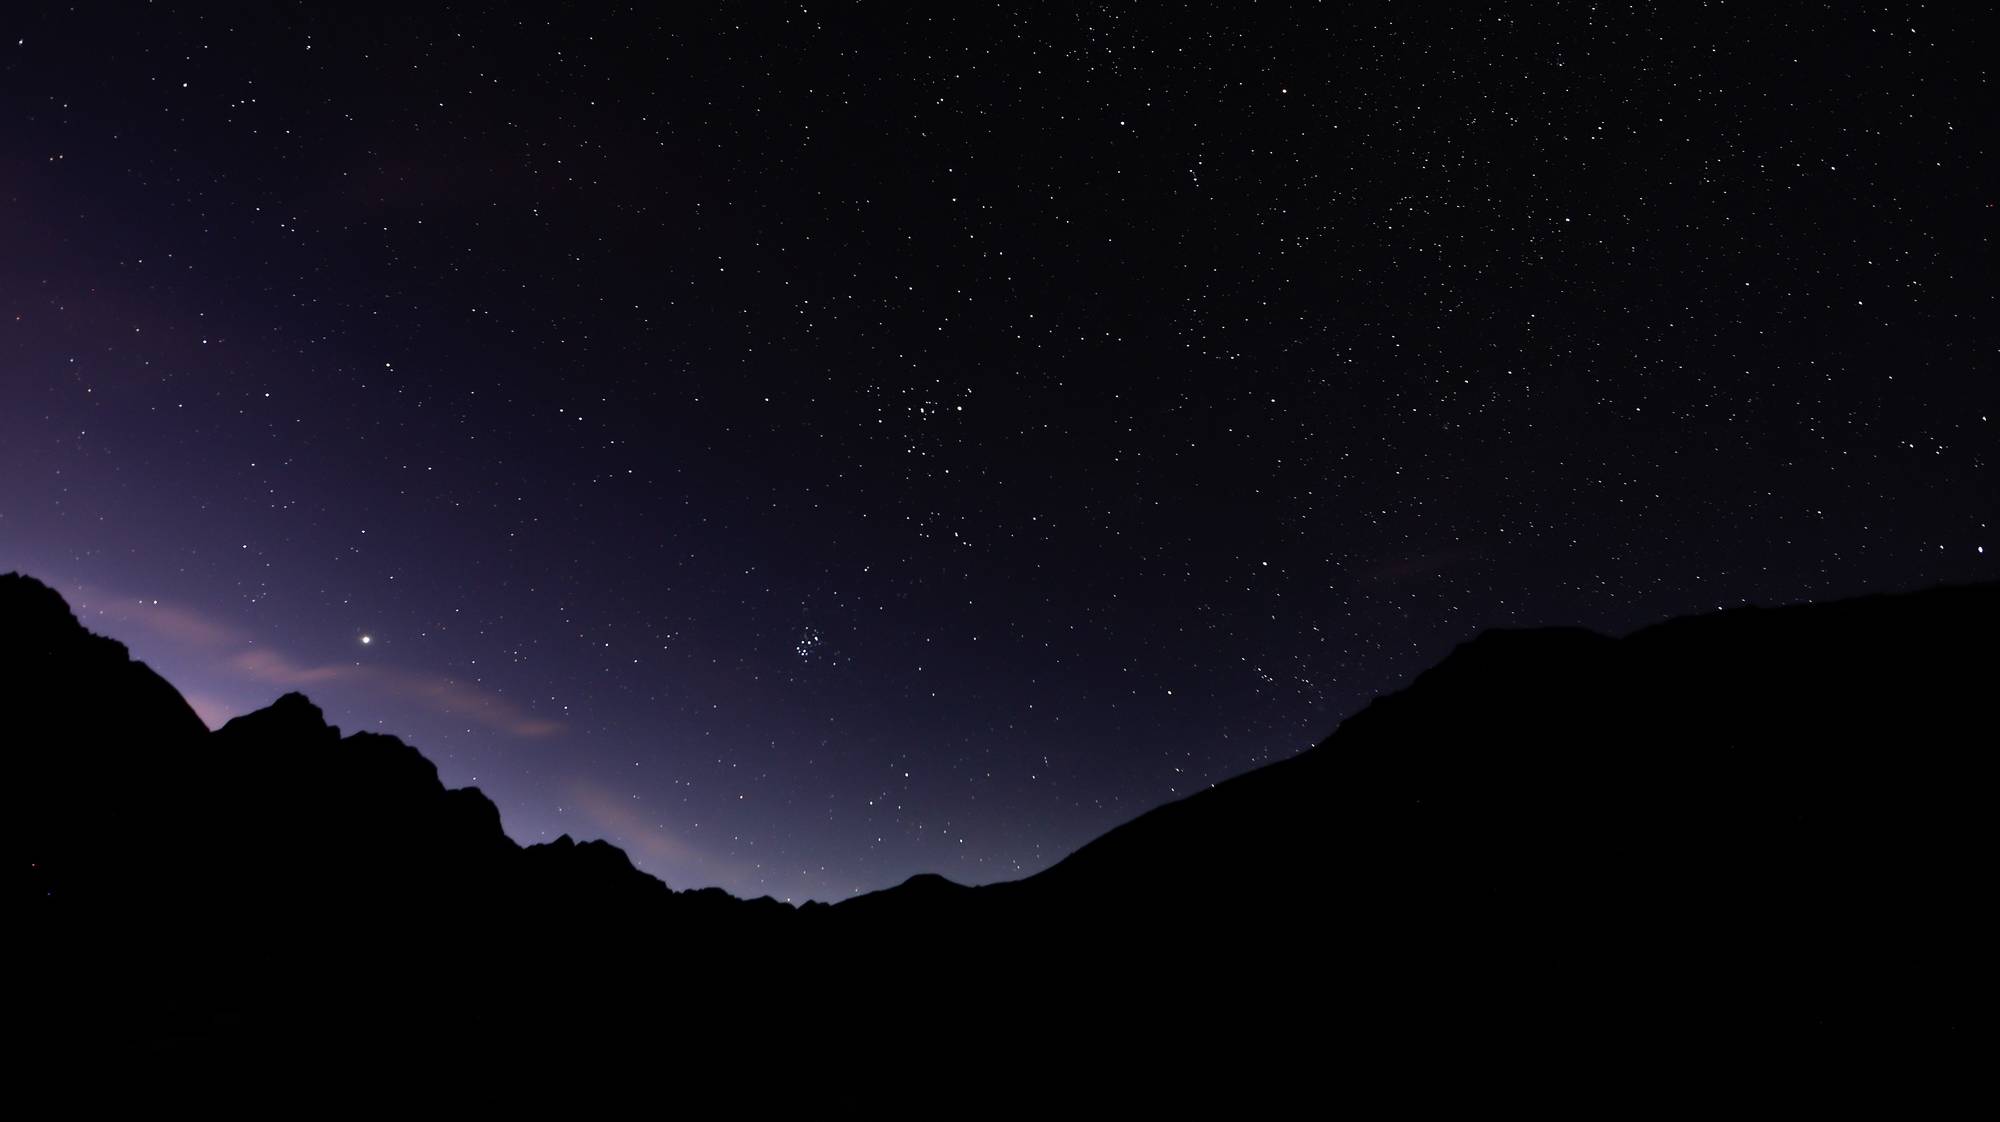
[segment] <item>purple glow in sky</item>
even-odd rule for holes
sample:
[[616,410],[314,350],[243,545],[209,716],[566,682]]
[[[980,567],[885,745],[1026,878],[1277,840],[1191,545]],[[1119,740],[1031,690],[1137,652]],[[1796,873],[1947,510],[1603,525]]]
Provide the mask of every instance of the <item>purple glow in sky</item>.
[[1995,577],[1993,188],[1988,67],[1954,12],[1788,17],[1757,12],[1449,16],[1395,5],[1303,10],[744,9],[487,17],[404,8],[166,10],[82,5],[0,16],[0,564],[38,576],[180,687],[210,724],[301,689],[343,727],[400,733],[456,784],[486,789],[516,839],[607,837],[671,885],[828,900],[932,871],[973,883],[1025,876],[1149,808],[1299,750],[1484,627],[1574,623],[1613,631],[1723,605],[1796,601]]

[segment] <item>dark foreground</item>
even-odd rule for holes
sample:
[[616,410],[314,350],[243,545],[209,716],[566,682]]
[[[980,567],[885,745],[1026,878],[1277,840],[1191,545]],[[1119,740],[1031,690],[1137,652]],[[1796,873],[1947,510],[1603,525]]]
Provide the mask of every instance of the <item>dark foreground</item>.
[[0,576],[0,707],[26,873],[13,1004],[36,1055],[60,1058],[128,1050],[194,1057],[312,1054],[334,1044],[435,1057],[529,1042],[540,1056],[673,1055],[680,1074],[816,1069],[993,1080],[1112,1070],[1157,1090],[1228,1077],[1472,1096],[1497,1086],[1615,1086],[1626,1104],[1742,1082],[1832,1092],[1865,1084],[1904,1103],[1967,1079],[1991,1030],[1981,971],[1990,953],[1992,755],[2000,587],[1986,586],[1674,620],[1618,640],[1576,630],[1489,632],[1396,693],[1378,700],[1309,752],[1139,817],[1029,880],[972,889],[929,877],[829,908],[670,890],[600,841],[518,847],[477,790],[444,790],[430,762],[392,736],[339,734],[298,694],[210,733],[172,688],[113,641],[85,633],[58,595],[26,577]]

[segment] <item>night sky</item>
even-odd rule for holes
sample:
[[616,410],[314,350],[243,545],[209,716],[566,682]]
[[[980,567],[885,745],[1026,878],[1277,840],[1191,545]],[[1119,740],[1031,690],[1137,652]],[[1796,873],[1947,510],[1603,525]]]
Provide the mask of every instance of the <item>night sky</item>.
[[1432,5],[1017,6],[901,4],[505,12],[10,4],[0,22],[0,569],[36,574],[180,687],[211,726],[299,688],[344,728],[394,731],[495,800],[516,840],[607,837],[672,886],[831,900],[928,871],[975,883],[1028,875],[1144,810],[1301,749],[1483,628],[1568,623],[1621,632],[1668,615],[1996,578],[1996,105],[1989,39],[1953,6],[1583,6],[1451,15]]

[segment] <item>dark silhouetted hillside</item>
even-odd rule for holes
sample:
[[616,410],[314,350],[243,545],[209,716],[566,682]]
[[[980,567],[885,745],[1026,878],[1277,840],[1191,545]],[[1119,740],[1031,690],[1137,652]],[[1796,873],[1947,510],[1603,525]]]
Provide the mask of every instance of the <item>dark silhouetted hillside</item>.
[[1310,751],[1143,815],[1026,881],[972,888],[929,876],[830,907],[739,901],[715,890],[673,892],[602,841],[518,847],[478,790],[445,790],[428,760],[393,736],[339,733],[298,693],[208,733],[175,691],[113,641],[86,634],[56,594],[29,578],[0,577],[0,692],[29,867],[30,1006],[78,1023],[114,1017],[153,1033],[250,1034],[259,1026],[428,1025],[463,1033],[500,1019],[591,1016],[644,1033],[728,1016],[736,1031],[857,1033],[880,1022],[948,1024],[986,1038],[1032,1029],[1204,1041],[1283,1032],[1287,1046],[1423,1054],[1611,1053],[1913,1050],[1944,1057],[1971,1048],[1986,1012],[1969,980],[1984,948],[1998,587],[1983,586],[1674,620],[1619,639],[1571,629],[1481,634],[1398,693],[1378,699]]
[[1445,1039],[1472,1050],[1701,1047],[1739,1054],[1965,1055],[1987,1017],[1985,997],[1969,983],[1985,942],[1991,784],[2000,587],[1982,586],[1673,620],[1618,639],[1572,629],[1486,632],[1398,693],[1378,699],[1314,749],[1140,816],[1024,882],[955,890],[917,882],[837,905],[889,930],[927,930],[939,942],[1058,948],[1056,975],[1127,1007],[1239,1017],[1301,1010],[1332,1039],[1435,1049]]

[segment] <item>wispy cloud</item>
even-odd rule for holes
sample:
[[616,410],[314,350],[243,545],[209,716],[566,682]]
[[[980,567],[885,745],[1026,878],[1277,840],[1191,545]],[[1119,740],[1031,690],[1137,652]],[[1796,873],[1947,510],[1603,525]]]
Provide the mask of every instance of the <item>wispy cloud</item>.
[[207,728],[214,730],[247,710],[243,707],[232,703],[222,698],[200,693],[182,690],[182,696]]
[[524,737],[540,737],[552,735],[563,730],[559,722],[536,716],[529,711],[497,694],[474,685],[454,680],[404,672],[378,672],[375,681],[391,692],[427,703],[439,712],[466,716],[489,727]]
[[139,600],[132,604],[130,615],[161,636],[192,646],[210,649],[248,644],[251,640],[248,634],[174,605],[163,605],[156,601]]
[[522,737],[543,737],[562,731],[559,723],[541,718],[496,693],[467,682],[390,666],[349,663],[303,665],[266,646],[238,653],[230,659],[230,665],[244,676],[288,689],[304,689],[328,683],[347,683],[384,696],[420,703],[436,712]]
[[[519,737],[546,737],[562,731],[562,724],[539,716],[479,684],[388,664],[351,662],[315,664],[299,660],[270,645],[257,642],[253,634],[180,605],[107,595],[98,590],[77,589],[78,598],[92,605],[97,616],[138,625],[206,662],[215,673],[232,681],[301,691],[335,684],[376,698],[417,704],[437,713]],[[233,707],[209,697],[196,712],[212,725]]]
[[276,650],[265,648],[257,648],[236,654],[228,662],[240,673],[256,680],[292,689],[298,689],[335,681],[356,679],[362,675],[363,668],[352,665],[303,666],[294,662]]
[[668,830],[656,816],[645,813],[645,804],[587,779],[576,779],[568,785],[570,803],[585,814],[597,828],[636,857],[648,871],[665,879],[672,888],[681,889],[719,883],[743,884],[754,880],[755,869],[744,863],[721,858],[703,852]]

